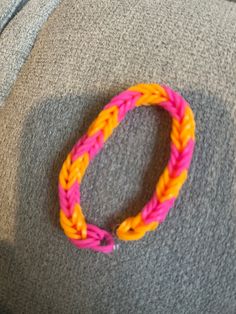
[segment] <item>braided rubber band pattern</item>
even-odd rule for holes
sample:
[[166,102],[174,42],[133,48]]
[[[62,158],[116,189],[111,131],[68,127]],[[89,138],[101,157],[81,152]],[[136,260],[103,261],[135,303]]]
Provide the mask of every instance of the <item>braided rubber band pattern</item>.
[[114,246],[114,240],[110,233],[92,224],[87,224],[80,205],[80,185],[89,163],[100,151],[114,130],[124,118],[129,111],[142,105],[160,106],[169,112],[172,118],[171,143],[171,152],[169,161],[157,184],[155,191],[151,199],[144,207],[139,214],[134,217],[130,217],[123,221],[116,231],[118,238],[122,240],[137,240],[142,238],[146,232],[155,230],[159,224],[163,222],[178,195],[181,188],[187,178],[187,174],[191,161],[194,148],[195,138],[195,123],[193,113],[189,105],[180,95],[169,88],[169,87],[156,84],[138,84],[140,85],[134,86],[114,97],[104,108],[88,129],[87,133],[75,144],[64,163],[60,172],[59,179],[60,221],[62,227],[65,233],[72,243],[79,248],[87,248],[105,253],[113,252]]

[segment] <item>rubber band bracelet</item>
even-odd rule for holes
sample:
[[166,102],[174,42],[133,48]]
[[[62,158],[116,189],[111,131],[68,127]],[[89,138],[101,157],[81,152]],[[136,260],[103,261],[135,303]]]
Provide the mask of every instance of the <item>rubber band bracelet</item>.
[[141,84],[132,87],[116,96],[107,104],[94,121],[89,128],[86,134],[76,143],[66,159],[59,174],[60,223],[66,235],[75,246],[81,249],[85,248],[106,253],[112,252],[114,248],[114,241],[112,235],[108,232],[94,225],[87,223],[83,214],[80,204],[80,185],[86,170],[89,164],[102,148],[114,130],[130,110],[143,105],[159,106],[168,111],[172,118],[171,143],[170,158],[168,163],[156,186],[155,192],[150,200],[137,216],[128,218],[120,224],[116,231],[118,238],[125,241],[142,239],[146,232],[155,230],[159,224],[163,222],[178,195],[180,190],[186,179],[194,148],[195,138],[195,123],[193,113],[189,105],[180,95],[169,88],[169,87],[156,84]]

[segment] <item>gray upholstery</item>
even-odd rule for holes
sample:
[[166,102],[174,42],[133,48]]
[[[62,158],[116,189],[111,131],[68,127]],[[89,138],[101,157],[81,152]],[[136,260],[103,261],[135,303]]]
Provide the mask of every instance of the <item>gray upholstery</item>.
[[0,80],[0,107],[4,105],[4,102],[10,91],[12,86],[14,83],[21,68],[28,56],[34,44],[38,33],[50,14],[60,1],[61,0],[29,0],[0,0],[0,67],[1,71]]
[[[27,60],[20,72],[8,98],[0,112],[0,141],[1,145],[0,162],[1,257],[0,262],[0,297],[1,311],[10,313],[236,313],[235,225],[236,211],[235,201],[236,65],[236,4],[225,1],[203,0],[117,1],[113,0],[93,1],[63,0],[43,27]],[[131,243],[119,242],[119,249],[109,256],[76,249],[69,242],[58,225],[57,177],[63,161],[73,145],[113,95],[138,82],[157,82],[168,85],[182,94],[189,102],[195,114],[197,143],[189,177],[174,207],[163,224],[140,241]],[[111,230],[125,217],[139,211],[152,194],[159,176],[169,157],[169,145],[170,119],[167,113],[161,110],[143,107],[130,113],[107,143],[104,149],[89,167],[82,186],[82,204],[89,221]]]

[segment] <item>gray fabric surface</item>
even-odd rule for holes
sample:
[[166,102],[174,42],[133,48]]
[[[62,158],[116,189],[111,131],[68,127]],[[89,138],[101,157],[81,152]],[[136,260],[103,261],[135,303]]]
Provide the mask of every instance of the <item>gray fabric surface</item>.
[[[236,217],[235,195],[236,67],[236,7],[233,3],[218,1],[131,1],[91,1],[63,0],[42,29],[27,61],[23,67],[5,104],[0,113],[0,165],[1,232],[0,289],[1,312],[13,313],[230,313],[236,313],[235,221]],[[151,81],[169,85],[180,92],[189,102],[195,114],[197,126],[197,144],[189,177],[174,208],[160,227],[140,241],[132,243],[119,242],[119,249],[110,256],[78,250],[69,243],[58,226],[57,178],[62,162],[73,145],[112,96],[133,84]],[[82,203],[88,220],[110,230],[123,218],[140,210],[152,194],[156,181],[168,159],[169,147],[170,119],[166,112],[152,108],[140,108],[130,113],[89,168],[82,186]]]
[[28,1],[26,0],[1,0],[0,5],[0,33],[4,28],[19,11],[25,4]]
[[3,0],[0,5],[0,33],[2,29],[0,37],[0,67],[1,71],[0,80],[0,106],[4,105],[4,100],[8,95],[21,67],[27,58],[35,41],[37,35],[43,24],[56,6],[57,6],[60,0],[48,0],[12,1],[7,1]]

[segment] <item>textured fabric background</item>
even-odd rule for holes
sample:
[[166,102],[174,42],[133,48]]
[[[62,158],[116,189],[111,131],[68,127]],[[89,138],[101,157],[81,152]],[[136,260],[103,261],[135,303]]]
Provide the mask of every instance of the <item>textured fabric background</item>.
[[[1,312],[14,313],[236,313],[235,221],[236,217],[235,168],[236,132],[236,7],[234,3],[212,0],[123,1],[63,0],[44,26],[0,114],[0,164],[1,233],[0,286]],[[181,93],[189,102],[195,114],[197,126],[197,144],[189,178],[175,206],[157,231],[134,243],[120,243],[119,249],[109,256],[78,250],[69,243],[58,226],[57,176],[62,162],[73,145],[112,96],[133,84],[151,81],[169,85]],[[141,108],[130,113],[89,168],[82,186],[82,203],[89,220],[110,230],[125,217],[140,210],[152,194],[157,180],[169,156],[170,117],[164,111],[152,108]]]
[[29,0],[2,0],[0,4],[0,31],[2,31],[5,26],[9,23],[12,18],[13,17],[21,10],[28,1]]
[[5,97],[7,97],[20,69],[30,52],[35,41],[37,35],[43,24],[56,6],[57,6],[60,0],[17,0],[13,1],[7,0],[1,0],[0,5],[0,67],[1,71],[0,80],[0,108],[4,103]]

